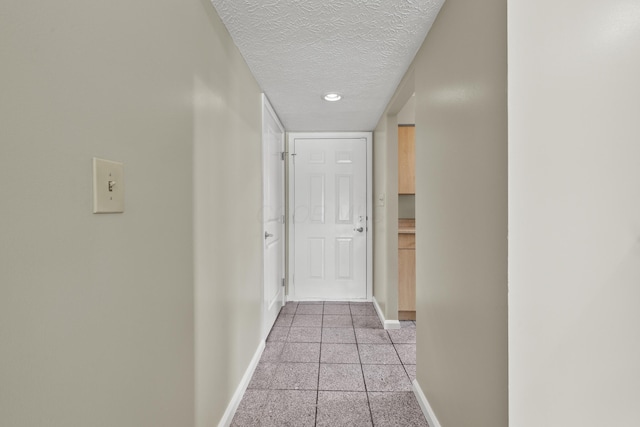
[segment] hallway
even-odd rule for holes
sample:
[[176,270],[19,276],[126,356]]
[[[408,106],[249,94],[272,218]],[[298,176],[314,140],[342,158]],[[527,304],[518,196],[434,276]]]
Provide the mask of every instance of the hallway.
[[[550,0],[293,1],[219,0],[183,0],[91,1],[63,0],[55,2],[4,1],[0,18],[0,94],[0,210],[0,427],[207,427],[235,425],[425,425],[418,403],[430,427],[637,427],[640,416],[640,171],[640,0],[554,2]],[[265,244],[264,204],[263,99],[268,97],[286,133],[370,131],[372,140],[369,230],[372,244],[368,278],[383,325],[395,325],[401,307],[397,284],[400,272],[398,115],[415,93],[415,197],[410,199],[416,222],[415,262],[418,362],[412,361],[413,332],[383,330],[370,304],[288,304],[265,345],[272,322],[265,319]],[[426,20],[412,8],[434,9],[443,3],[424,40],[410,45],[401,39]],[[110,189],[124,196],[124,213],[94,214],[96,197]],[[93,159],[122,163],[123,179],[104,181]],[[266,79],[241,51],[251,47],[259,64],[271,62],[272,75]],[[295,206],[289,206],[283,238],[292,250]],[[293,261],[285,261],[285,290],[295,290]],[[371,70],[398,74],[376,81],[365,78]],[[404,63],[387,55],[393,45],[406,54]],[[287,145],[279,155],[291,165],[295,158]],[[224,20],[241,24],[235,40]],[[373,57],[364,67],[353,66],[369,54]],[[274,55],[293,57],[289,67]],[[326,155],[326,164],[348,160]],[[326,217],[337,214],[324,200]],[[296,193],[289,178],[284,194]],[[282,274],[269,280],[281,288]],[[327,78],[313,82],[311,71]],[[330,184],[318,177],[316,189]],[[349,66],[341,73],[336,60]],[[327,103],[328,94],[342,98]]]
[[266,348],[233,420],[232,426],[428,426],[412,390],[411,382],[415,377],[416,366],[415,345],[415,323],[411,321],[402,322],[402,329],[383,330],[372,303],[320,302],[289,302],[282,310],[267,339]]

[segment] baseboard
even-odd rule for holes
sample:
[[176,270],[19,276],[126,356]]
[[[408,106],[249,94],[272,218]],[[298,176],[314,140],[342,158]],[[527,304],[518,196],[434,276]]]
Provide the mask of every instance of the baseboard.
[[401,326],[399,320],[386,320],[384,315],[375,297],[375,296],[372,298],[374,306],[379,318],[381,321],[383,325],[384,329],[400,329]]
[[419,384],[415,378],[412,383],[413,385],[413,390],[416,397],[424,415],[428,423],[429,427],[442,427],[438,420]]
[[286,302],[298,302],[302,303],[309,302],[313,302],[336,303],[351,303],[349,302],[357,303],[372,302],[372,300],[368,299],[352,298],[354,299],[346,298],[335,299],[317,298],[310,298],[296,299],[292,297],[288,296],[286,298]]
[[261,341],[257,349],[230,402],[223,416],[218,425],[218,427],[226,427],[230,426],[232,420],[245,392],[247,388],[265,348],[265,341]]

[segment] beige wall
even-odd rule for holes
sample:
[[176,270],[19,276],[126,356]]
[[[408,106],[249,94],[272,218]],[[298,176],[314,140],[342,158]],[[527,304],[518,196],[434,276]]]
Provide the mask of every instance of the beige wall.
[[398,195],[398,217],[406,219],[415,219],[415,194],[407,195]]
[[[0,195],[2,214],[0,225],[0,426],[188,426],[196,424],[216,425],[259,342],[260,259],[260,97],[258,88],[208,0],[111,2],[61,0],[55,3],[5,2],[0,13],[0,94]],[[92,215],[91,158],[96,156],[125,162],[126,213],[116,215]]]
[[[390,299],[397,298],[397,278],[395,282],[395,290],[393,283],[389,283],[389,270],[393,265],[389,266],[393,253],[389,242],[393,232],[394,213],[388,202],[394,203],[394,199],[397,200],[397,177],[395,190],[388,183],[391,176],[388,166],[389,146],[389,139],[387,121],[382,119],[373,133],[373,158],[374,162],[373,185],[373,240],[374,244],[373,253],[373,296],[378,303],[386,319],[397,319],[397,301],[395,305],[396,316],[388,317],[394,309]],[[394,216],[396,224],[395,228],[397,234],[397,208]],[[396,255],[395,268],[397,272],[397,255]]]
[[[384,315],[387,320],[398,320],[398,213],[399,209],[398,186],[398,114],[405,105],[413,92],[413,75],[411,67],[400,83],[397,90],[380,119],[373,133],[374,163],[373,167],[374,227],[374,278],[373,295],[380,306]],[[384,194],[384,202],[382,206],[379,199]]]
[[406,103],[398,113],[397,115],[398,125],[410,125],[415,124],[415,96],[411,96]]
[[194,78],[196,103],[194,119],[195,139],[195,186],[196,358],[196,426],[210,426],[216,424],[226,408],[260,342],[262,297],[262,172],[261,123],[262,105],[260,89],[216,13],[207,3],[206,10],[210,12],[211,31],[201,37],[206,40],[213,40],[213,51],[203,55],[206,64]]
[[514,426],[637,426],[640,418],[640,345],[638,327],[640,320],[640,146],[638,77],[640,73],[640,8],[637,2],[622,0],[569,2],[562,7],[550,0],[534,2],[509,0],[509,282],[510,424]]
[[499,427],[508,425],[507,354],[507,80],[506,0],[448,0],[444,5],[415,60],[416,122],[417,354],[417,379],[437,417],[444,427]]

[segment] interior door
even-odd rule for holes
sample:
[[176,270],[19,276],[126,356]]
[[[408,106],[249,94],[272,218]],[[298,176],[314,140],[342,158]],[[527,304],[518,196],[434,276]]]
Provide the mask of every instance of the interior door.
[[285,237],[284,220],[285,216],[284,179],[285,168],[284,155],[284,130],[271,106],[263,94],[263,199],[264,263],[263,320],[263,338],[268,334],[284,302],[285,252]]
[[323,138],[293,137],[292,149],[294,156],[294,204],[293,220],[294,230],[294,274],[293,283],[296,299],[350,300],[367,298],[367,138]]

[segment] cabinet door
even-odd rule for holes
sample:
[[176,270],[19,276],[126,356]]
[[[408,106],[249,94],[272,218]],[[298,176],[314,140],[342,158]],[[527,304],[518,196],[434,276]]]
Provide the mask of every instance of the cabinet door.
[[398,194],[415,194],[415,126],[411,125],[412,126],[398,126]]
[[399,277],[398,290],[398,311],[415,311],[416,275],[415,249],[399,249],[398,260]]

